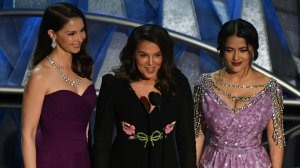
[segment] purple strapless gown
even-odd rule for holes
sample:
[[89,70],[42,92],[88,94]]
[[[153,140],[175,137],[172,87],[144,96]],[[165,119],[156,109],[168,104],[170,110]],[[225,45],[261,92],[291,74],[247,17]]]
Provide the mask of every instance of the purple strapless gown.
[[37,167],[40,168],[90,168],[90,160],[86,135],[86,130],[90,117],[90,115],[94,108],[96,103],[96,94],[94,85],[90,85],[81,96],[71,91],[65,90],[60,90],[45,96],[40,119],[40,126],[37,132],[36,139],[36,145]]

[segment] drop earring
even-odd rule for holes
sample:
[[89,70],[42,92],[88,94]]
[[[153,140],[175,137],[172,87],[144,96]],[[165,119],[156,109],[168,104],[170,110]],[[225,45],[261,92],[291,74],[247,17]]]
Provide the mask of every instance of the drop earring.
[[53,49],[56,48],[57,44],[56,40],[53,39],[51,45],[51,46]]

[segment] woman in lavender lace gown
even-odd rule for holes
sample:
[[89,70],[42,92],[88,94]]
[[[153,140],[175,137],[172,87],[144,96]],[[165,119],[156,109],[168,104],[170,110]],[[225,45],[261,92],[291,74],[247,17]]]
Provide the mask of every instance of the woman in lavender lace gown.
[[[195,86],[194,91],[194,98],[195,126],[197,153],[197,161],[198,167],[213,168],[227,167],[236,168],[279,168],[282,166],[284,141],[282,113],[283,112],[282,95],[282,90],[275,80],[264,75],[254,69],[251,65],[252,61],[258,58],[258,35],[256,30],[253,25],[246,21],[241,19],[226,22],[221,29],[218,36],[218,48],[222,61],[226,65],[222,70],[207,74],[203,74]],[[270,156],[262,145],[262,133],[266,128],[270,151]],[[208,145],[202,150],[204,142],[206,128],[210,129],[210,140]]]
[[22,124],[22,150],[24,165],[25,168],[90,168],[90,160],[87,142],[87,132],[90,115],[96,103],[96,93],[91,80],[93,59],[85,52],[86,42],[86,22],[83,14],[79,9],[72,5],[67,3],[52,4],[45,11],[41,23],[38,36],[38,40],[35,52],[33,56],[31,73],[23,95]]

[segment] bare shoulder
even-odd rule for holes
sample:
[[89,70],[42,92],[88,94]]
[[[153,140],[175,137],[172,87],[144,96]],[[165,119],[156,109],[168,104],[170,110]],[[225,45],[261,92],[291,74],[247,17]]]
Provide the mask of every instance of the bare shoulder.
[[262,72],[255,71],[254,76],[255,81],[256,81],[260,84],[267,84],[270,80],[271,78],[261,73]]
[[221,77],[220,73],[221,75],[221,70],[216,70],[218,71],[215,71],[211,73],[211,77],[214,81],[218,81],[222,80]]
[[35,89],[33,90],[39,91],[43,90],[46,94],[46,91],[51,81],[51,71],[50,66],[48,66],[44,61],[40,61],[42,62],[40,63],[30,71],[28,81],[25,89],[28,90]]

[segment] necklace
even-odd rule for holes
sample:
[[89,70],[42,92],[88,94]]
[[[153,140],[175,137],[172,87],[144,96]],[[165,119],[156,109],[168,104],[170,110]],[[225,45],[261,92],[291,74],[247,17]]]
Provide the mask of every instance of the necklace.
[[229,99],[233,101],[240,102],[246,102],[250,100],[254,95],[248,96],[234,96],[229,92],[225,91],[220,88],[213,82],[213,85],[216,90],[218,90],[218,91]]
[[234,107],[232,109],[235,114],[238,110],[237,107],[237,103],[240,102],[246,102],[250,101],[251,98],[255,96],[256,95],[244,96],[234,96],[229,92],[223,90],[216,85],[214,81],[213,80],[212,84],[215,89],[219,91],[219,92],[230,100],[234,102]]
[[221,79],[221,81],[217,81],[216,83],[222,86],[234,88],[260,88],[265,87],[269,84],[255,85],[238,85],[226,83],[222,83],[223,79],[223,71],[225,70],[221,70],[219,74],[219,75]]
[[239,85],[229,84],[225,83],[217,82],[219,85],[233,88],[257,88],[266,87],[267,85],[268,84],[258,85]]
[[76,88],[80,85],[82,79],[81,77],[77,75],[77,79],[75,80],[71,80],[63,71],[56,63],[54,60],[53,60],[48,56],[47,55],[48,62],[52,65],[54,69],[58,70],[57,71],[61,76],[64,80],[72,86]]

